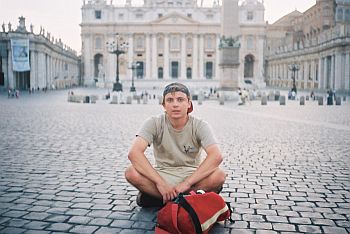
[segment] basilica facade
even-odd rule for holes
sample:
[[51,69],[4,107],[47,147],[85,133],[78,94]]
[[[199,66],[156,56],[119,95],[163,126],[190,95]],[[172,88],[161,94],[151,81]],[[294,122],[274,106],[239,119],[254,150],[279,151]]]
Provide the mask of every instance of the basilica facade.
[[[134,5],[131,0],[126,1],[124,5],[119,5],[103,0],[91,0],[83,2],[82,11],[81,35],[82,39],[82,61],[84,69],[83,79],[85,85],[92,86],[102,82],[107,87],[112,87],[118,73],[118,78],[124,86],[129,87],[134,77],[139,86],[148,87],[156,87],[174,81],[180,81],[194,87],[217,87],[219,83],[219,46],[221,34],[222,7],[217,1],[213,1],[211,6],[204,6],[196,0],[144,0],[142,5]],[[239,80],[250,79],[257,84],[264,86],[264,50],[266,23],[264,19],[264,7],[262,1],[254,0],[245,0],[239,6],[240,51],[239,58],[240,63],[239,70]]]

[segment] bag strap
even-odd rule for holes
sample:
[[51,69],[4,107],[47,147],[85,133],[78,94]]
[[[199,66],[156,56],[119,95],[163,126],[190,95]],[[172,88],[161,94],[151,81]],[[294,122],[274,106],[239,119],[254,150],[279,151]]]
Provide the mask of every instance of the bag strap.
[[172,222],[174,227],[178,232],[179,234],[180,232],[178,228],[178,207],[179,205],[175,203],[173,204],[171,204],[171,210]]
[[179,194],[178,199],[178,203],[187,211],[191,218],[195,228],[196,232],[196,234],[202,234],[202,230],[200,222],[198,217],[196,213],[192,207],[187,201],[184,197],[183,194]]
[[225,202],[227,206],[229,209],[230,216],[229,217],[229,221],[232,223],[234,223],[234,220],[232,218],[233,211],[231,207],[230,202]]

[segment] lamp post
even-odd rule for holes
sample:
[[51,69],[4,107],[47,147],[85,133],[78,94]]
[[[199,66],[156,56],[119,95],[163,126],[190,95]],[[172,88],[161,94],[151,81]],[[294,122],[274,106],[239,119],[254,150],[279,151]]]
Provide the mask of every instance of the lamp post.
[[136,89],[134,85],[134,81],[135,71],[139,65],[139,63],[137,62],[133,62],[129,68],[130,69],[132,70],[132,84],[130,88],[130,92],[136,92]]
[[120,35],[117,32],[116,36],[116,40],[110,43],[109,42],[105,43],[107,44],[107,49],[109,53],[116,54],[117,63],[116,66],[116,81],[117,82],[113,83],[113,91],[123,91],[121,82],[120,84],[119,81],[119,55],[126,53],[126,50],[128,46],[128,43],[124,42]]
[[296,83],[295,79],[296,79],[295,75],[296,71],[298,71],[300,68],[298,64],[294,63],[292,64],[291,64],[287,67],[289,67],[289,71],[290,69],[293,73],[292,74],[293,86],[292,91],[293,89],[296,94],[297,92]]

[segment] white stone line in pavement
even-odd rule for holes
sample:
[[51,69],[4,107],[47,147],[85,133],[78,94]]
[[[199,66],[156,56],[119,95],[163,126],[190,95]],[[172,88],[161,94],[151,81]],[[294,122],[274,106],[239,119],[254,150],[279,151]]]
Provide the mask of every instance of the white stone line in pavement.
[[302,124],[307,124],[315,126],[319,126],[339,130],[350,131],[350,126],[342,125],[338,124],[328,123],[316,121],[303,120],[299,119],[276,116],[268,114],[260,113],[258,113],[250,111],[234,109],[229,109],[224,107],[216,106],[208,106],[209,108],[218,109],[224,109],[228,111],[240,113],[249,114],[255,116],[271,119],[276,119],[276,120],[292,122]]

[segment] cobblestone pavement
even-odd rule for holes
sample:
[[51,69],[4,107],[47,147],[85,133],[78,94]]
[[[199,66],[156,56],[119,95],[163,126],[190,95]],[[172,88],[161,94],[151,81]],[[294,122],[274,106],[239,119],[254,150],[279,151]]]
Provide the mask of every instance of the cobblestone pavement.
[[[0,95],[0,233],[153,233],[156,219],[156,210],[137,208],[135,201],[137,191],[124,180],[123,172],[128,164],[127,152],[136,131],[146,117],[163,112],[154,99],[147,104],[113,105],[101,100],[94,104],[67,103],[66,91],[56,91],[45,94],[26,95],[17,100]],[[212,100],[201,105],[195,104],[194,115],[206,119],[212,126],[221,144],[222,151],[225,157],[224,164],[228,177],[222,194],[234,207],[234,223],[218,223],[210,233],[350,233],[350,102],[337,106],[319,106],[313,102],[306,102],[306,106],[299,106],[297,102],[288,102],[286,106],[280,106],[274,102],[269,102],[267,106],[262,106],[256,101],[243,107],[233,103],[226,103],[222,106]],[[152,152],[148,149],[147,154],[152,158]]]

